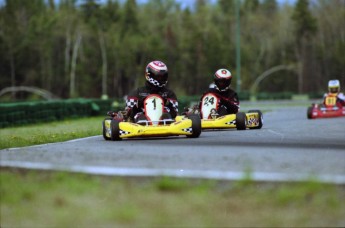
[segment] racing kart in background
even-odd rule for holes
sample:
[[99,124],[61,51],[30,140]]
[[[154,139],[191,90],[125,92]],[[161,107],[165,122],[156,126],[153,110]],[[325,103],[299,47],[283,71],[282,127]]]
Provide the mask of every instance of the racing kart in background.
[[345,107],[340,104],[337,103],[337,97],[328,95],[324,100],[324,103],[320,104],[317,104],[313,103],[307,110],[307,118],[310,119],[323,118],[327,118],[340,117],[345,116]]
[[210,93],[206,93],[203,97],[201,101],[201,106],[200,111],[197,105],[189,109],[187,113],[199,114],[201,118],[201,123],[202,129],[227,129],[236,128],[237,130],[254,129],[261,129],[263,125],[263,113],[259,110],[250,110],[246,113],[242,112],[239,112],[235,114],[231,114],[220,116],[217,113],[219,102],[219,98],[216,94]]
[[201,132],[201,121],[199,115],[191,115],[173,119],[169,118],[164,118],[163,112],[164,108],[164,102],[162,96],[155,94],[150,94],[144,101],[144,111],[146,120],[140,120],[135,123],[130,121],[125,111],[121,111],[113,114],[115,116],[105,118],[102,123],[103,133],[103,138],[106,140],[110,140],[117,141],[125,138],[148,137],[176,136],[183,135],[192,138],[196,138],[200,136]]

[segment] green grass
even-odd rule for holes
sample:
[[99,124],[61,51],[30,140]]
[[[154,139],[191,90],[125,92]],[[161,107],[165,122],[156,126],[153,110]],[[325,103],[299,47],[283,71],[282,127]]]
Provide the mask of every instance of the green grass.
[[98,135],[102,134],[102,121],[105,117],[92,117],[90,118],[74,119],[68,120],[37,124],[38,125],[28,125],[19,127],[15,127],[5,128],[0,130],[0,149],[19,147],[64,141],[79,138],[91,136]]
[[289,184],[256,184],[250,181],[240,182],[221,182],[201,180],[179,179],[164,177],[154,179],[138,178],[127,178],[94,176],[74,173],[28,171],[17,169],[1,169],[0,178],[1,210],[0,227],[102,227],[111,226],[150,227],[155,226],[222,227],[226,226],[245,227],[259,226],[268,227],[299,227],[304,226],[311,227],[320,226],[324,227],[345,226],[345,199],[344,186],[340,187],[313,182]]

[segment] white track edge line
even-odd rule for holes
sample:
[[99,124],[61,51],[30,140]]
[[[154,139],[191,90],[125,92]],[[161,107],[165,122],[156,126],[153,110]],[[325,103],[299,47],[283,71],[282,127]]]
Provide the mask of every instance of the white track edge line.
[[[89,166],[74,165],[70,166],[66,165],[59,165],[47,163],[22,162],[12,161],[0,161],[0,167],[7,167],[20,168],[44,170],[49,170],[66,171],[90,174],[98,175],[117,176],[138,176],[142,177],[167,176],[189,178],[196,178],[222,180],[245,180],[248,174],[244,172],[202,170],[188,170],[168,169],[124,168],[111,167]],[[251,180],[257,181],[280,182],[299,182],[303,181],[314,180],[325,183],[344,185],[345,183],[345,175],[323,175],[301,174],[272,173],[264,172],[254,172],[249,175]]]
[[16,150],[26,148],[32,148],[39,147],[47,145],[57,144],[64,143],[74,142],[86,140],[92,138],[100,137],[102,135],[95,135],[97,136],[92,136],[81,138],[74,139],[66,141],[56,142],[41,144],[29,146],[19,147],[9,148],[1,149],[0,151],[3,150]]

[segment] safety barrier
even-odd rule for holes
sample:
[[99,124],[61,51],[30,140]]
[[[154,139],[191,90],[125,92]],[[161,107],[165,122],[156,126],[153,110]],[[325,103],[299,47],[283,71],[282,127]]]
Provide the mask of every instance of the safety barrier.
[[32,123],[49,122],[47,121],[62,120],[68,118],[75,118],[100,115],[104,114],[111,109],[112,100],[88,99],[70,99],[66,100],[38,101],[25,102],[7,103],[0,103],[0,128],[22,125]]

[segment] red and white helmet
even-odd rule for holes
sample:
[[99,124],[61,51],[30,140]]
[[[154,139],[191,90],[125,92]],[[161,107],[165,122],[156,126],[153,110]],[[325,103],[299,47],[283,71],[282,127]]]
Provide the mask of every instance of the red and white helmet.
[[232,76],[230,71],[226,69],[218,69],[214,75],[214,82],[217,87],[220,91],[224,91],[228,90],[231,83]]
[[149,63],[146,68],[145,79],[146,77],[147,82],[156,87],[165,87],[168,81],[168,71],[167,67],[163,62],[159,61],[153,61]]

